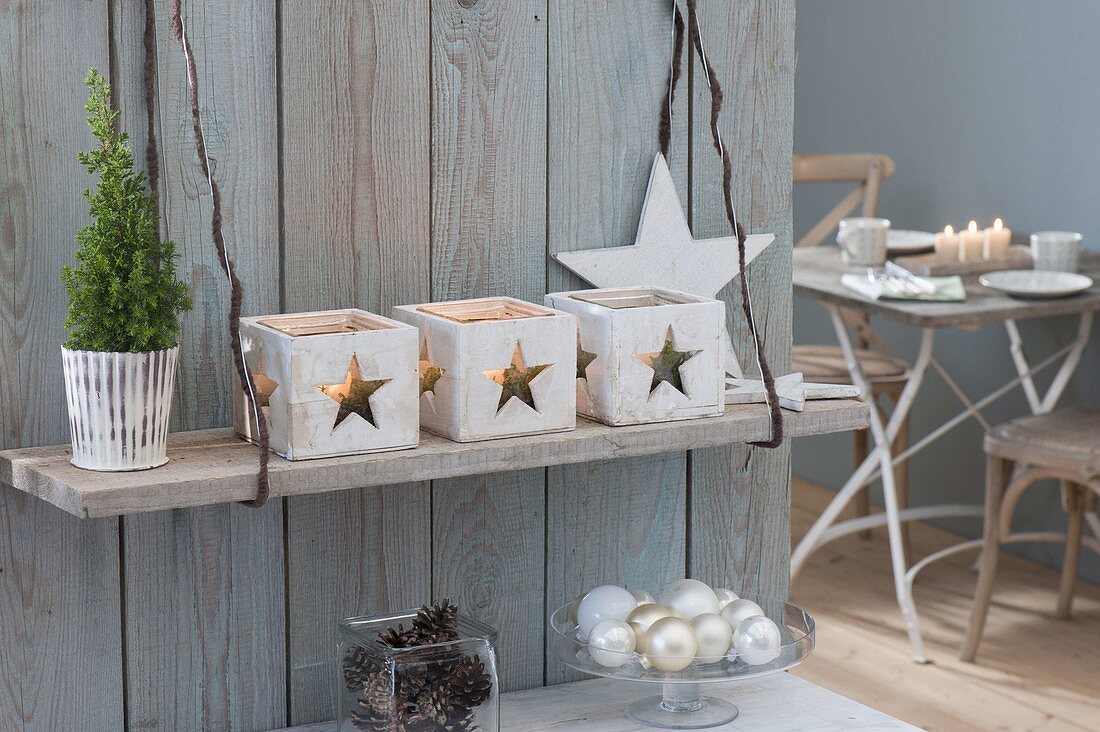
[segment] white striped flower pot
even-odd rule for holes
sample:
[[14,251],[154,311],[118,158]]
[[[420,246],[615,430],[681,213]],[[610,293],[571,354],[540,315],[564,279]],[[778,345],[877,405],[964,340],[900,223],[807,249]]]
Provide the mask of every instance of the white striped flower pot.
[[102,352],[62,349],[64,372],[72,442],[72,465],[81,468],[100,471],[135,471],[157,467],[169,461],[166,452],[170,413],[179,346],[148,352]]

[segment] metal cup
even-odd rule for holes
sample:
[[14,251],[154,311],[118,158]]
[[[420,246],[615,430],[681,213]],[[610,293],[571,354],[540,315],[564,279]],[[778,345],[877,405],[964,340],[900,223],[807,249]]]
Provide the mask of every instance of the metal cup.
[[1055,271],[1077,273],[1079,266],[1079,262],[1083,244],[1083,237],[1080,233],[1064,231],[1043,231],[1033,233],[1030,238],[1030,245],[1034,270]]
[[841,219],[836,240],[841,247],[842,259],[846,264],[871,267],[882,266],[887,258],[887,241],[890,228],[890,220],[881,218],[856,217]]

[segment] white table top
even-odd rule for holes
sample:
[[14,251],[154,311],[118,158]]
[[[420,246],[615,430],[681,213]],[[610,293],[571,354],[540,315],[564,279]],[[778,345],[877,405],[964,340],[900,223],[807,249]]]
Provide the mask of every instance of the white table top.
[[[852,730],[917,730],[917,728],[789,674],[783,673],[747,681],[703,685],[703,694],[725,699],[738,706],[741,715],[733,723],[712,729],[726,731],[739,730],[757,732],[836,732]],[[501,704],[501,732],[635,732],[652,729],[630,721],[622,713],[626,705],[643,697],[661,693],[661,684],[624,682],[606,679],[594,679],[504,694]],[[335,722],[291,728],[282,732],[336,732]]]

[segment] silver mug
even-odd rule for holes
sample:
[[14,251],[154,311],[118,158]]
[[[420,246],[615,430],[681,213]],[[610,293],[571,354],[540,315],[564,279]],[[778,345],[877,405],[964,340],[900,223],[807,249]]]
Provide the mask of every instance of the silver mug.
[[887,258],[887,241],[891,224],[889,219],[865,217],[854,217],[840,220],[837,241],[840,246],[843,260],[846,264],[871,267],[882,266]]

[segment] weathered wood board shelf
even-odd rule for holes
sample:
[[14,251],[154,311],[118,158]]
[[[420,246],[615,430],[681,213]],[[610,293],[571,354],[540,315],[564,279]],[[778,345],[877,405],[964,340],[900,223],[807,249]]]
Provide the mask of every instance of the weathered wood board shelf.
[[[366,487],[630,457],[719,446],[767,439],[770,425],[763,405],[731,405],[721,417],[611,428],[579,417],[576,431],[460,444],[424,432],[417,449],[335,458],[291,462],[273,455],[270,464],[271,497],[292,496]],[[254,497],[257,448],[238,439],[229,428],[178,433],[169,438],[169,464],[153,470],[128,473],[95,473],[71,466],[69,445],[0,451],[0,481],[84,519],[237,502]],[[869,422],[868,408],[858,400],[808,401],[804,412],[785,412],[787,436],[796,437],[866,428]]]

